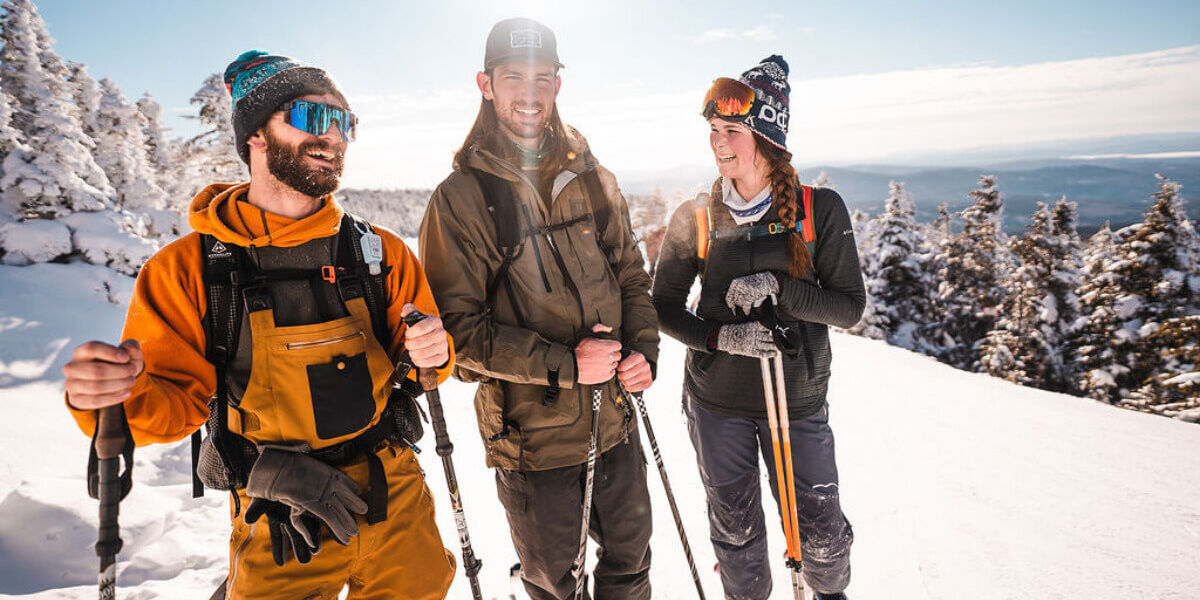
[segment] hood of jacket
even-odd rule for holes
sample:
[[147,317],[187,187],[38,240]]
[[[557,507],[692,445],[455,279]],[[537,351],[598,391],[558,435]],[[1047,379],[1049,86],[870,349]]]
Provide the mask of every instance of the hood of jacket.
[[208,186],[195,196],[189,209],[189,225],[198,232],[211,235],[223,242],[245,247],[254,246],[294,247],[315,239],[337,234],[344,211],[331,195],[324,197],[322,207],[314,213],[301,219],[294,219],[265,211],[248,201],[249,183],[230,184],[226,183],[216,183]]

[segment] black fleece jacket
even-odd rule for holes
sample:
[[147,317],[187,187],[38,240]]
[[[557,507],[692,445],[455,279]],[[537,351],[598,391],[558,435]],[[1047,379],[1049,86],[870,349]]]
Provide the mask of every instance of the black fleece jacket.
[[[802,280],[787,276],[788,256],[786,235],[765,236],[752,239],[724,239],[711,243],[706,261],[697,259],[695,210],[699,202],[709,202],[715,229],[737,228],[721,200],[704,194],[679,206],[673,214],[659,256],[652,292],[662,330],[689,347],[685,372],[685,390],[704,407],[729,415],[762,418],[766,415],[759,360],[707,349],[708,336],[719,326],[762,318],[757,309],[748,316],[736,314],[725,303],[725,294],[732,279],[766,270],[775,274],[780,283],[778,314],[782,322],[799,328],[805,346],[799,359],[783,358],[790,419],[800,419],[815,413],[823,405],[832,361],[827,326],[850,327],[860,319],[865,303],[865,291],[849,214],[841,197],[833,189],[814,189],[813,207],[816,242],[812,247],[814,272]],[[687,308],[688,295],[702,267],[705,271],[695,311]],[[779,220],[773,207],[758,222],[740,226],[744,228]]]

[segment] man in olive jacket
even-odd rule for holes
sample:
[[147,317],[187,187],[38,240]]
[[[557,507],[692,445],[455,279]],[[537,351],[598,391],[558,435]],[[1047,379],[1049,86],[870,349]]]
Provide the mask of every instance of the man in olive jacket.
[[554,35],[545,25],[526,19],[510,19],[497,24],[488,37],[484,69],[476,78],[483,97],[477,121],[455,158],[454,172],[433,192],[420,232],[419,251],[446,328],[455,339],[458,378],[480,382],[474,402],[488,466],[495,467],[498,493],[505,508],[528,594],[536,600],[572,598],[577,580],[572,570],[578,552],[594,390],[602,392],[590,534],[602,548],[594,573],[596,598],[650,598],[649,578],[651,517],[644,462],[632,407],[622,400],[618,385],[637,393],[651,385],[659,338],[656,313],[648,293],[650,282],[629,224],[628,209],[612,174],[598,165],[581,135],[560,120],[554,103],[561,82]]

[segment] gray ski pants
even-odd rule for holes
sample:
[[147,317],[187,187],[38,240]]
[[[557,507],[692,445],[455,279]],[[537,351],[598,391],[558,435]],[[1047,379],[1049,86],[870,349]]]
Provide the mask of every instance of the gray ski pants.
[[[526,590],[532,600],[566,600],[574,597],[575,580],[571,572],[578,550],[586,469],[586,464],[539,471],[515,471],[496,469],[496,482],[500,499],[506,511],[514,546],[522,564],[522,579]],[[638,432],[635,428],[629,438],[597,456],[589,533],[597,545],[598,559],[587,558],[594,578],[595,600],[650,600],[650,537],[652,529],[650,502],[646,479],[646,465]]]
[[[717,559],[726,598],[730,600],[766,600],[772,589],[769,560],[783,561],[782,553],[769,556],[760,487],[759,454],[764,458],[772,492],[778,507],[778,491],[771,438],[767,420],[728,416],[702,408],[685,394],[684,403],[692,442],[697,452],[701,477],[706,490],[711,539]],[[841,511],[832,432],[828,424],[828,404],[808,419],[789,422],[790,438],[803,557],[802,572],[808,587],[823,594],[844,591],[850,576],[849,550],[853,539],[852,527]],[[782,528],[778,509],[775,514]]]

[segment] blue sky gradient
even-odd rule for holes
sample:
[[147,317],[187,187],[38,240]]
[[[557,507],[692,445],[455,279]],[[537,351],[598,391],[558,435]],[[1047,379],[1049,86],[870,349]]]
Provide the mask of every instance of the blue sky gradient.
[[[443,122],[425,115],[416,125],[441,124],[446,130],[426,141],[442,153],[457,129],[459,141],[474,113],[473,73],[481,66],[484,36],[495,21],[510,16],[532,16],[549,24],[558,34],[560,55],[566,66],[561,104],[566,119],[587,121],[594,116],[571,108],[607,98],[636,121],[637,95],[679,94],[675,107],[686,107],[685,94],[700,95],[713,77],[738,74],[767,54],[780,53],[791,63],[793,87],[803,93],[803,82],[898,72],[977,67],[1002,68],[1152,52],[1200,44],[1200,2],[950,2],[896,3],[870,0],[851,3],[771,2],[495,1],[402,2],[256,1],[162,2],[37,0],[62,57],[86,63],[94,78],[111,77],[133,99],[150,90],[164,107],[168,123],[178,134],[189,131],[187,100],[207,75],[219,71],[244,49],[263,48],[323,66],[333,72],[351,98],[373,98],[376,121],[420,113],[450,94],[455,116]],[[1199,122],[1179,124],[1180,131],[1200,129]],[[703,145],[704,134],[685,142]],[[1147,129],[1161,131],[1171,127],[1161,123]]]

